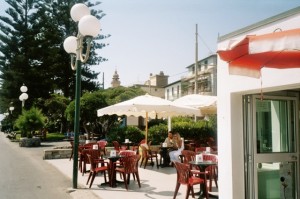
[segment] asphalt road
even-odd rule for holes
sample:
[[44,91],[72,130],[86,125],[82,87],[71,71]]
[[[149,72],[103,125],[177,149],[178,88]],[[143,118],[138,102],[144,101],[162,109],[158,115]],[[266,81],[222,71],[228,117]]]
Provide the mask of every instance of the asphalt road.
[[0,132],[0,199],[66,199],[73,198],[70,194],[72,185],[72,181],[57,170],[45,161],[43,159],[43,148],[53,147],[52,143],[43,144],[42,147],[29,148],[19,147],[18,143],[9,142],[10,140],[6,138],[4,133]]

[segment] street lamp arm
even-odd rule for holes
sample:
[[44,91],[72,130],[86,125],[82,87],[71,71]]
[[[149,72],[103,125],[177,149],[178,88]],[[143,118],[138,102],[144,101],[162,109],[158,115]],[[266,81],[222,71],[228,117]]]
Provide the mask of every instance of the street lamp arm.
[[[82,34],[78,33],[77,40],[77,46],[78,46],[77,50],[76,54],[77,52],[77,59],[81,59],[79,60],[83,63],[86,63],[89,57],[90,49],[91,49],[92,39],[94,39],[90,36],[83,36]],[[85,42],[87,44],[86,51],[87,52],[83,53],[83,43]]]
[[[71,66],[72,70],[76,70],[77,68],[77,60],[81,61],[82,63],[86,63],[89,57],[93,37],[89,36],[84,36],[79,32],[77,35],[77,37],[71,36],[67,38],[64,42],[64,47],[67,53],[68,52],[71,56]],[[86,50],[84,54],[83,50],[84,46],[83,47],[84,41],[86,44]]]

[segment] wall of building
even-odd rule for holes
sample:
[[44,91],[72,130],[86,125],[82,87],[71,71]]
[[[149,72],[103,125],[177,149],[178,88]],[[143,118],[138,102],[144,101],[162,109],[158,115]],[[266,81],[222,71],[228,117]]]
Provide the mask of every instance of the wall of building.
[[[216,96],[217,94],[217,55],[213,55],[209,56],[201,60],[199,60],[198,64],[197,75],[198,89],[197,93],[199,94],[206,95],[212,95]],[[188,83],[188,88],[183,88],[183,95],[192,94],[196,93],[195,92],[195,63],[187,67],[188,73],[186,77],[182,78],[182,82],[187,83]]]
[[178,82],[171,84],[166,87],[165,88],[165,99],[172,101],[174,101],[174,100],[179,98],[180,96],[181,98],[181,81],[178,81]]
[[[243,76],[229,75],[228,68],[228,64],[218,58],[218,70],[217,74],[218,78],[218,129],[219,177],[219,192],[220,198],[240,199],[245,198],[244,160],[243,153],[243,129],[242,96],[246,94],[260,93],[261,89],[264,92],[295,88],[300,88],[300,69],[283,69],[285,70],[264,68],[262,70],[262,75],[261,79],[257,79]],[[232,40],[238,41],[242,39],[247,35],[271,33],[278,28],[285,30],[297,28],[300,28],[300,14],[296,14],[292,16],[283,15],[267,20],[252,26],[245,28],[239,32],[235,32],[232,36],[229,35],[218,43],[218,49],[225,49]]]

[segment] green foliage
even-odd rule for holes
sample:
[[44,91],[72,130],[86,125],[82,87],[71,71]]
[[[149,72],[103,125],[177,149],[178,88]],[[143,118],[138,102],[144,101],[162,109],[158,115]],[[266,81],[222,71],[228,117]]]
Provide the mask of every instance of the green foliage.
[[[89,92],[86,93],[81,97],[80,102],[80,120],[81,124],[80,125],[85,131],[85,133],[88,133],[93,132],[98,134],[102,134],[102,127],[100,123],[98,121],[97,110],[106,106],[107,106],[105,94],[104,96],[103,92],[105,91],[99,90],[101,91]],[[65,112],[65,116],[69,122],[73,125],[75,109],[75,101],[72,101],[67,107]],[[105,136],[100,136],[103,137]]]
[[[193,118],[185,117],[173,117],[172,120],[172,130],[173,132],[177,132],[185,139],[191,139],[195,140],[196,144],[206,144],[206,141],[208,137],[212,137],[216,140],[217,131],[213,128],[215,123],[215,120],[211,120],[207,121],[203,120],[199,120],[195,122]],[[152,143],[157,144],[159,144],[164,141],[167,136],[167,133],[168,129],[166,124],[162,123],[161,124],[155,125],[149,128],[148,133],[148,140],[152,140]]]
[[107,100],[108,105],[112,105],[118,103],[131,99],[138,96],[146,94],[146,92],[139,88],[132,87],[128,87],[130,88],[120,86],[120,87],[106,89],[104,93],[106,97],[106,102]]
[[150,127],[158,125],[160,124],[164,124],[167,125],[168,121],[167,119],[153,119],[149,121],[148,124],[148,128],[152,128]]
[[[103,96],[103,100],[106,102],[102,106],[98,108],[94,108],[93,110],[96,110],[107,106],[110,105],[134,98],[134,97],[145,94],[145,92],[139,88],[133,88],[135,87],[130,88],[122,87],[123,86],[115,88],[111,88],[101,91],[101,92]],[[118,120],[119,116],[114,115],[108,116],[110,115],[103,115],[105,116],[97,117],[95,125],[94,125],[102,136],[103,137],[108,137],[106,136],[110,133],[107,132],[111,132],[111,129],[117,128],[120,124]]]
[[124,137],[123,142],[126,139],[128,139],[133,142],[135,143],[139,143],[142,139],[144,139],[145,136],[142,131],[138,128],[134,126],[127,126],[127,127],[124,132]]
[[144,137],[145,136],[142,131],[138,128],[134,126],[129,126],[125,127],[120,127],[111,129],[111,130],[107,136],[107,141],[110,143],[115,140],[121,143],[125,141],[125,139],[129,139],[131,141],[135,143],[139,143]]
[[158,124],[153,126],[148,129],[148,141],[152,140],[152,144],[154,144],[156,145],[161,143],[164,142],[165,138],[167,137],[168,131],[168,126],[165,124]]
[[65,138],[64,134],[58,133],[48,133],[46,139],[46,141],[62,141],[64,138],[65,140]]
[[19,129],[21,130],[22,136],[32,137],[32,132],[39,130],[45,126],[46,117],[42,114],[41,110],[34,107],[33,107],[29,110],[23,110],[22,115],[19,116],[15,123],[15,126]]
[[[0,16],[0,79],[1,83],[0,92],[0,112],[4,113],[10,102],[19,103],[20,87],[24,83],[28,88],[28,93],[29,97],[25,104],[25,108],[28,109],[33,105],[37,99],[48,99],[53,91],[62,91],[63,95],[69,98],[75,97],[75,73],[70,66],[70,57],[64,50],[62,45],[65,37],[77,34],[77,23],[71,22],[70,9],[75,3],[84,3],[90,7],[93,15],[100,19],[105,15],[99,6],[100,2],[85,0],[51,1],[47,0],[29,1],[4,0],[8,7],[4,15]],[[90,66],[99,65],[99,63],[108,60],[100,56],[99,50],[106,46],[106,42],[101,42],[111,35],[100,35],[94,39],[88,62],[82,66],[82,80],[81,87],[83,91],[95,91],[100,89],[100,85],[98,81],[99,72],[92,71]],[[21,114],[21,106],[15,106],[15,113]]]
[[68,104],[71,103],[69,99],[62,95],[56,94],[51,94],[49,98],[47,99],[40,98],[36,100],[35,106],[42,110],[43,112],[47,117],[47,128],[49,132],[55,132],[60,131],[62,134],[62,130],[64,133],[68,127],[67,126],[66,121],[65,114],[64,114]]

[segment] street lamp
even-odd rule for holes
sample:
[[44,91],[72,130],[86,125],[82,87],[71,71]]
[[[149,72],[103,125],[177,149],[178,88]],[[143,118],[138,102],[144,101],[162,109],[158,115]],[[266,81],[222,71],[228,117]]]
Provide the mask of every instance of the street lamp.
[[9,108],[9,109],[12,115],[12,111],[14,110],[14,107],[12,106],[10,107]]
[[[11,117],[11,130],[13,130],[13,117],[12,112],[14,109],[14,107],[12,106],[10,106],[9,109]],[[11,103],[12,105],[12,102]]]
[[20,87],[20,91],[23,93],[19,96],[19,100],[22,101],[22,108],[23,108],[25,104],[25,100],[29,99],[28,98],[28,94],[26,93],[28,90],[28,89],[24,84]]
[[[73,21],[78,22],[78,32],[77,37],[73,36],[66,38],[63,45],[66,52],[71,55],[71,68],[76,71],[76,81],[75,104],[74,132],[74,146],[73,169],[73,188],[77,188],[78,168],[78,154],[79,132],[79,125],[80,103],[81,79],[81,64],[86,62],[88,60],[93,37],[95,37],[99,34],[100,30],[100,23],[98,19],[90,14],[89,8],[85,4],[79,3],[73,6],[70,11],[71,17]],[[86,46],[85,53],[83,55],[83,50],[84,46]],[[84,43],[87,45],[83,45]]]

